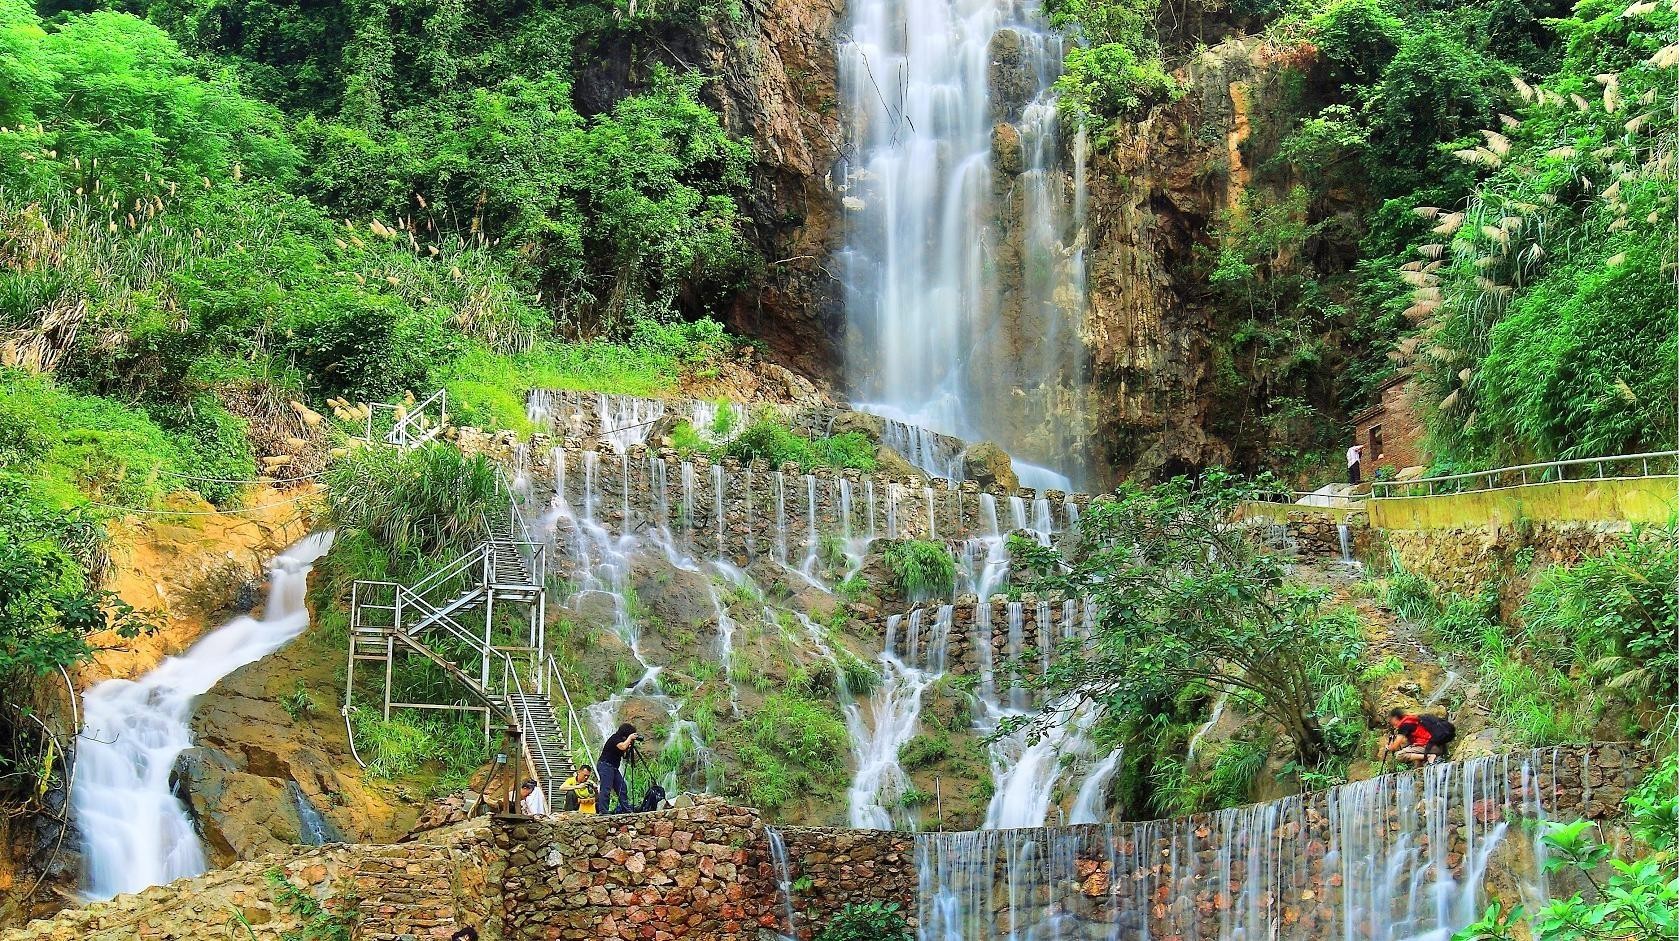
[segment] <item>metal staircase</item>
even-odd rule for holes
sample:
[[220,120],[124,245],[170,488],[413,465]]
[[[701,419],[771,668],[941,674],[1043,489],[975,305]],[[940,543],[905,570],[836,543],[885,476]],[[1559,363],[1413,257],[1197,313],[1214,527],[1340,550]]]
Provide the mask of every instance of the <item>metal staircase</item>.
[[[486,539],[445,567],[412,584],[359,579],[352,587],[344,705],[347,716],[355,697],[358,674],[372,675],[384,718],[389,719],[393,709],[453,710],[483,713],[487,740],[493,719],[519,731],[524,757],[511,756],[552,798],[553,786],[572,772],[574,760],[586,760],[590,748],[586,727],[578,716],[555,661],[546,653],[544,623],[547,546],[532,537],[516,505],[507,513],[481,518]],[[464,690],[465,697],[448,702],[405,701],[393,698],[393,674],[400,657],[419,656],[435,664]],[[523,638],[512,642],[497,636],[497,627],[524,620]]]

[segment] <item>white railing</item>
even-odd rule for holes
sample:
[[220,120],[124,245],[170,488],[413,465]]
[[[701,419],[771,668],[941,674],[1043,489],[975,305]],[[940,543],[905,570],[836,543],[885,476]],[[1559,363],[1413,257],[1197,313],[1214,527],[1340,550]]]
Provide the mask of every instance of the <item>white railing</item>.
[[1254,495],[1253,502],[1267,503],[1308,507],[1353,508],[1361,506],[1369,495],[1364,493],[1326,493],[1318,491],[1267,491]]
[[438,626],[447,634],[465,644],[483,659],[497,661],[501,668],[503,680],[500,692],[487,688],[460,670],[460,676],[491,708],[519,725],[522,738],[535,766],[540,767],[545,781],[553,780],[553,763],[539,737],[533,734],[534,729],[528,714],[525,685],[521,678],[521,670],[507,650],[491,645],[486,645],[483,639],[468,631],[447,615],[399,584],[396,588],[396,633],[422,648],[441,662],[442,656],[414,639],[404,625],[403,608],[412,607],[420,611],[422,623],[428,628]]
[[[366,418],[366,434],[369,441],[374,439],[373,416],[377,410],[389,410],[398,414],[394,423],[384,436],[385,442],[403,448],[413,447],[433,438],[445,427],[447,420],[447,401],[446,390],[441,388],[424,399],[412,405],[388,405],[381,403],[372,403]],[[435,420],[429,416],[434,405],[436,413]]]
[[1574,480],[1631,479],[1675,476],[1679,451],[1666,451],[1547,462],[1402,481],[1377,481],[1372,483],[1372,497],[1379,499],[1498,490],[1530,485]]
[[545,657],[545,668],[542,672],[543,678],[543,691],[548,695],[551,705],[555,705],[553,692],[557,689],[564,704],[565,715],[562,720],[569,746],[580,746],[583,752],[582,759],[587,764],[589,760],[590,746],[587,728],[579,717],[556,661],[551,655]]

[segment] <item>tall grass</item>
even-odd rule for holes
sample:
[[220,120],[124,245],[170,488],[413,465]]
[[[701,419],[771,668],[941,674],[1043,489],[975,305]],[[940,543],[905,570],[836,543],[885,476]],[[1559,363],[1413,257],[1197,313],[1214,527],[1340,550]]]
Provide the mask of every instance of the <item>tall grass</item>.
[[494,464],[484,455],[465,456],[451,444],[433,442],[405,452],[386,448],[365,448],[351,453],[334,465],[327,474],[330,516],[336,527],[366,533],[388,550],[400,565],[415,566],[425,559],[463,551],[482,540],[481,517],[508,512],[512,499]]

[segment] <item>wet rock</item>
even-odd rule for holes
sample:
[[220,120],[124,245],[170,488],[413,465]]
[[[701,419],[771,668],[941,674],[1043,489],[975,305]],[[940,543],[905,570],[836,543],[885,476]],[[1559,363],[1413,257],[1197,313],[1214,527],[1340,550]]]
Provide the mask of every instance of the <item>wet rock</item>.
[[1021,138],[1018,130],[1010,123],[999,123],[993,127],[992,138],[992,151],[994,168],[1001,174],[1009,176],[1018,175],[1024,168],[1024,157]]
[[994,121],[1011,122],[1018,120],[1023,110],[1035,95],[1037,83],[1024,36],[1012,28],[1003,28],[994,33],[988,45],[989,66],[988,75],[989,98]]
[[1015,474],[1008,454],[999,446],[991,442],[980,442],[969,447],[963,454],[964,472],[969,478],[978,482],[983,490],[999,488],[1012,492],[1019,488],[1019,481]]

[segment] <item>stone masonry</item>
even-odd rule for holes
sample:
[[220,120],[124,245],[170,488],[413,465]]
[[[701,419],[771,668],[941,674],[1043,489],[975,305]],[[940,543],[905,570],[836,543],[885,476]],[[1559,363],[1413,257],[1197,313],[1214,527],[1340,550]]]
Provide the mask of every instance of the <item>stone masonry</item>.
[[[1307,941],[1339,935],[1342,877],[1330,861],[1339,837],[1333,822],[1351,808],[1370,807],[1359,832],[1426,832],[1447,840],[1440,858],[1456,872],[1470,859],[1469,831],[1441,813],[1473,814],[1478,826],[1499,825],[1540,806],[1552,820],[1613,818],[1626,792],[1646,772],[1646,758],[1619,745],[1593,745],[1497,756],[1440,768],[1438,793],[1398,775],[1253,806],[1172,820],[1013,831],[928,834],[793,827],[777,833],[786,855],[772,852],[771,834],[756,811],[705,797],[662,812],[630,815],[479,818],[393,845],[310,847],[60,914],[1,936],[4,941],[183,941],[227,937],[274,941],[300,926],[298,914],[276,902],[266,874],[276,871],[334,912],[353,909],[352,938],[374,941],[429,941],[471,924],[485,941],[741,939],[791,933],[806,941],[846,904],[876,900],[899,903],[912,922],[927,914],[918,895],[933,877],[920,862],[962,851],[963,870],[980,879],[980,917],[996,927],[1048,913],[1071,920],[1065,937],[1108,937],[1116,928],[1160,938],[1222,937],[1236,911],[1273,923],[1278,938]],[[1509,836],[1483,877],[1489,895],[1498,898],[1524,863],[1520,837]]]

